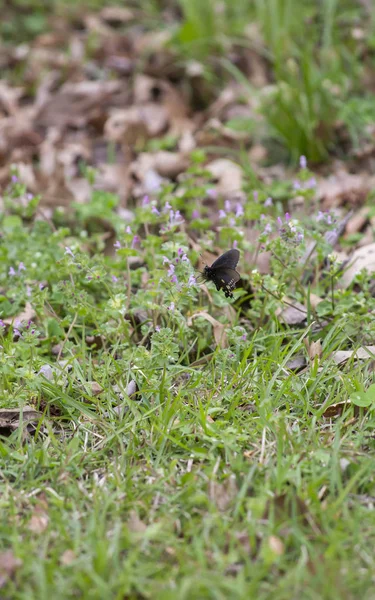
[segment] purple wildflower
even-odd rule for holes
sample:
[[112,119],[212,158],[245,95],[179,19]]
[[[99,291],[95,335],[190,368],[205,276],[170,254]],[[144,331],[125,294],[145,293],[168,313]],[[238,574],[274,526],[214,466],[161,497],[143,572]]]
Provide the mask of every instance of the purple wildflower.
[[23,262],[20,262],[18,268],[18,272],[25,271],[26,269],[26,267],[25,267]]
[[26,288],[26,295],[29,299],[30,298],[32,294],[32,290],[31,286],[27,285]]
[[277,220],[279,227],[282,227],[283,225],[283,223],[281,218],[280,215],[277,219]]
[[244,215],[244,211],[242,205],[239,203],[238,202],[236,206],[236,210],[235,214],[236,218],[239,218],[243,216]]
[[160,211],[158,210],[156,206],[152,206],[151,212],[153,213],[151,214],[160,215]]
[[16,275],[16,271],[15,270],[12,266],[10,267],[8,272],[9,276],[13,276],[12,277]]
[[226,212],[230,212],[231,210],[231,202],[229,200],[225,200],[224,204],[224,208]]
[[301,154],[299,162],[301,170],[302,169],[306,169],[307,167],[307,160],[305,156]]
[[32,199],[33,201],[34,195],[31,193],[27,193],[26,196],[27,201],[30,202]]
[[19,181],[17,176],[13,174],[11,177],[12,184],[13,183],[17,183]]
[[5,328],[6,326],[6,325],[2,319],[0,319],[0,327]]
[[194,275],[192,275],[194,274],[190,275],[188,282],[188,287],[192,287],[190,286],[196,285],[196,279]]
[[216,199],[217,195],[217,190],[213,188],[210,188],[206,190],[206,193],[209,198]]
[[270,197],[269,197],[265,200],[264,205],[264,207],[269,207],[273,206],[273,199]]
[[163,265],[170,262],[170,260],[165,256],[163,256]]
[[147,195],[145,195],[142,201],[142,205],[143,207],[146,206],[150,203],[149,196]]
[[131,248],[133,249],[137,248],[136,247],[140,242],[140,237],[138,235],[134,235],[131,245]]
[[266,234],[272,233],[272,227],[270,223],[267,223],[266,225],[263,233]]
[[171,263],[170,262],[168,272],[168,276],[171,277],[174,275],[175,271],[175,266]]
[[116,283],[118,280],[118,278],[114,275],[112,275],[111,279],[112,277],[112,282]]
[[173,311],[175,310],[175,302],[174,304],[173,300],[167,308],[168,310]]
[[297,180],[296,179],[293,183],[293,187],[296,191],[297,190],[301,189],[301,183]]
[[164,212],[170,211],[172,208],[171,204],[167,201],[164,206],[163,211]]
[[258,191],[254,191],[253,194],[253,198],[256,203],[258,200],[259,195]]
[[227,216],[225,211],[221,209],[219,211],[219,219],[223,219],[227,217],[225,216]]
[[186,253],[184,253],[181,258],[181,261],[184,262],[189,262],[189,258],[187,257]]
[[178,281],[177,277],[174,273],[172,277],[171,276],[171,281],[172,283],[176,283],[177,285]]
[[308,179],[305,184],[306,189],[311,189],[316,187],[317,183],[316,179],[313,177],[312,177]]
[[132,231],[130,226],[128,225],[125,230],[126,234],[132,234]]
[[178,248],[178,256],[181,257],[183,253],[183,249],[182,248]]
[[238,245],[238,241],[236,240],[234,240],[232,246],[232,247],[236,249]]
[[114,244],[114,248],[117,250],[121,249],[121,243],[118,241],[117,240]]
[[72,251],[69,246],[68,248],[66,245],[65,250],[65,254],[69,255],[70,256],[74,259],[74,255]]
[[44,288],[46,286],[42,283],[39,283],[39,289],[41,292]]
[[200,216],[200,214],[198,210],[196,208],[194,211],[193,209],[192,215],[192,219],[198,219]]
[[287,211],[285,214],[285,220],[287,221],[291,220],[289,219],[291,218],[289,213]]
[[247,334],[245,333],[241,336],[240,340],[241,338],[241,341],[246,341],[247,338]]

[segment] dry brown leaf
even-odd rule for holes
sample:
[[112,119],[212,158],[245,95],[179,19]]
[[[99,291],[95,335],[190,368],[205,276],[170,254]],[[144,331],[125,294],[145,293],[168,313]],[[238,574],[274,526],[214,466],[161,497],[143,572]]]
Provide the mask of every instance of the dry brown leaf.
[[131,532],[136,533],[143,533],[147,530],[147,525],[140,519],[136,511],[134,510],[130,510],[129,514],[129,518],[127,522],[128,528]]
[[350,206],[358,205],[363,203],[374,184],[373,178],[369,177],[367,173],[354,175],[339,167],[336,172],[327,178],[323,179],[318,182],[318,193],[322,200],[323,209],[330,209],[334,207],[339,206],[344,203]]
[[[343,411],[348,407],[353,406],[355,416],[358,416],[360,408],[357,406],[352,405],[351,400],[347,398],[347,400],[330,405],[322,414],[322,417],[327,418],[333,418],[342,415]],[[363,408],[360,410],[366,411],[368,408]]]
[[226,198],[231,197],[241,197],[243,193],[242,191],[243,179],[243,172],[240,166],[228,159],[217,159],[206,165],[206,168],[211,174],[214,179],[215,188],[219,194],[225,196]]
[[14,554],[12,550],[8,550],[0,552],[0,588],[4,587],[8,580],[13,576],[15,572],[23,563],[21,559],[17,558]]
[[39,421],[42,415],[31,406],[26,405],[22,407],[11,409],[0,409],[0,429],[3,435],[9,435],[18,428],[21,424],[27,428],[28,428]]
[[226,326],[218,321],[214,318],[208,313],[204,311],[199,312],[194,314],[189,317],[188,322],[188,326],[191,327],[194,319],[200,317],[206,320],[212,325],[213,329],[214,338],[217,345],[221,348],[226,348],[228,344],[227,343],[227,339],[225,330]]
[[367,347],[362,347],[356,350],[337,351],[332,354],[331,357],[337,364],[341,364],[347,361],[352,358],[363,360],[371,358],[371,359],[375,359],[375,346],[365,346]]
[[189,160],[184,154],[180,153],[171,152],[165,151],[159,151],[153,154],[154,167],[160,176],[168,178],[174,178],[182,172],[186,170],[189,164]]
[[229,507],[233,500],[236,496],[238,492],[235,477],[236,476],[232,475],[223,483],[219,483],[215,481],[211,480],[209,484],[209,494],[210,498],[215,504],[220,511],[225,511]]
[[130,9],[125,7],[117,6],[108,6],[103,8],[100,12],[100,17],[105,21],[109,22],[110,25],[119,23],[120,24],[127,23],[134,19],[134,12]]
[[48,514],[44,510],[42,507],[37,506],[28,524],[28,529],[32,532],[36,534],[40,534],[44,532],[48,526],[49,520]]
[[358,232],[362,230],[368,220],[370,211],[370,206],[364,206],[353,215],[348,222],[346,226],[346,234],[351,235]]
[[352,282],[356,275],[360,273],[363,269],[370,273],[375,272],[375,243],[356,249],[352,255],[349,264],[346,268],[339,284],[346,289]]
[[31,304],[27,302],[23,311],[18,314],[14,316],[8,317],[3,319],[3,322],[7,325],[11,325],[16,322],[20,321],[21,322],[25,321],[27,322],[31,320],[35,317],[36,313]]
[[279,537],[275,536],[270,536],[267,540],[268,545],[272,552],[278,556],[279,556],[283,555],[285,551],[285,547],[282,541]]
[[276,315],[278,319],[288,325],[299,325],[305,322],[307,317],[307,309],[300,303],[289,299],[285,297],[283,301],[289,304],[284,308],[278,308],[276,311]]
[[309,344],[309,340],[306,338],[303,339],[304,343],[306,347],[308,354],[310,360],[313,361],[316,357],[320,359],[322,354],[322,348],[320,339],[316,341]]
[[63,553],[60,558],[60,564],[63,566],[69,566],[75,562],[77,557],[74,551],[70,549],[66,549]]

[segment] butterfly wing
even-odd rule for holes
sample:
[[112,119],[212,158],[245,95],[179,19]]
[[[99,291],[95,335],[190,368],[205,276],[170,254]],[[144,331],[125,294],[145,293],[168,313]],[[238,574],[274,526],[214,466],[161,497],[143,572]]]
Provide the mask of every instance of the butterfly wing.
[[239,260],[240,254],[237,249],[231,249],[220,256],[215,260],[211,266],[211,268],[217,268],[219,267],[228,268],[232,270],[235,270]]
[[239,273],[235,270],[230,268],[224,267],[219,267],[217,268],[211,267],[211,279],[215,285],[218,291],[222,289],[227,297],[233,297],[232,292],[240,278]]

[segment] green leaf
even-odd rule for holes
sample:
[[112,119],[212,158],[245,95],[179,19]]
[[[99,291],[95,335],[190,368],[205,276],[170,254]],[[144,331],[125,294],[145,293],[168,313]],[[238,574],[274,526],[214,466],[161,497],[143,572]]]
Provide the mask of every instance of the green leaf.
[[350,395],[350,398],[351,402],[357,406],[361,407],[365,407],[369,406],[372,402],[372,398],[368,396],[366,392],[355,392]]

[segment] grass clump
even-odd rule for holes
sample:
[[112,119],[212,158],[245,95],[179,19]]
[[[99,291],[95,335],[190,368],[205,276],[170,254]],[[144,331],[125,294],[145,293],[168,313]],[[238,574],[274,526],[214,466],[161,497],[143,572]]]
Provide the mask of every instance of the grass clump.
[[[339,227],[332,214],[314,214],[315,191],[313,177],[303,159],[297,180],[288,183],[289,195],[303,195],[306,203],[299,213],[288,215],[281,200],[272,199],[272,187],[252,191],[242,203],[223,202],[215,232],[201,225],[213,217],[203,203],[210,187],[198,162],[177,189],[165,188],[158,199],[145,198],[128,223],[114,215],[115,197],[96,192],[87,207],[76,206],[73,215],[57,210],[50,221],[38,220],[38,200],[28,196],[29,212],[25,215],[24,190],[16,177],[6,193],[6,209],[1,216],[1,416],[3,425],[0,448],[3,458],[0,502],[6,518],[1,527],[1,544],[17,558],[17,569],[3,581],[3,597],[178,598],[287,598],[338,598],[371,597],[373,561],[368,549],[373,541],[373,440],[372,361],[358,362],[353,354],[344,366],[332,360],[336,350],[353,350],[372,343],[373,331],[371,312],[375,308],[367,274],[356,276],[357,291],[335,289],[341,272],[332,259],[325,262],[331,233]],[[200,251],[192,240],[198,230],[200,248],[223,250],[237,244],[242,258],[238,268],[243,278],[232,304],[214,286],[200,289],[194,267]],[[279,312],[299,304],[306,308],[302,318],[287,326]],[[271,253],[271,269],[263,276],[255,268],[255,257],[264,250]],[[249,225],[260,228],[259,242],[254,246],[245,238]],[[316,243],[308,265],[303,259],[311,239]],[[4,408],[16,411],[10,421]],[[295,359],[302,359],[302,367],[292,366]],[[102,205],[102,220],[98,222],[98,205]],[[316,306],[313,293],[323,298]]]

